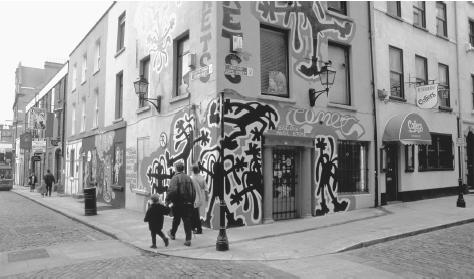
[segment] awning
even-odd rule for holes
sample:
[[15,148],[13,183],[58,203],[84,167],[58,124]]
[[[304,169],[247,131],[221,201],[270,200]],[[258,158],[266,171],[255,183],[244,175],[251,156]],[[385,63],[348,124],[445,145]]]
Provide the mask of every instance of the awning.
[[415,113],[409,113],[395,116],[390,119],[387,124],[385,128],[382,141],[387,142],[400,142],[405,145],[412,144],[431,144],[431,136],[428,127],[426,123],[421,116]]

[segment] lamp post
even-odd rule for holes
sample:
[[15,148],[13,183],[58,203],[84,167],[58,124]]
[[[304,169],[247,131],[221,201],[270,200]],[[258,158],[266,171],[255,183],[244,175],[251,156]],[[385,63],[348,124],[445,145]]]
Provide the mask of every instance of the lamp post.
[[[328,96],[330,85],[331,87],[334,83],[336,72],[336,71],[331,68],[332,63],[331,60],[327,62],[324,62],[324,64],[318,72],[322,86],[326,88],[325,89],[317,91],[315,89],[311,88],[309,90],[309,94],[310,106],[312,107],[314,106],[317,99],[321,94],[325,92]],[[312,58],[315,60],[318,58]]]
[[[148,92],[148,86],[149,84],[146,78],[142,75],[140,75],[139,79],[137,79],[134,83],[135,92],[139,98],[140,102],[142,100],[146,101],[150,103],[154,106],[158,113],[162,112],[161,111],[161,96],[157,96],[157,98],[148,98],[146,97]],[[156,103],[154,102],[152,101],[156,101]]]
[[[461,146],[458,142],[458,163],[459,167],[458,188],[459,193],[458,191],[457,207],[461,207],[465,208],[466,206],[465,201],[463,197],[463,187],[462,182],[463,184],[462,175],[462,165]],[[461,138],[460,123],[460,118],[458,115],[457,120],[457,128],[458,138]]]
[[216,251],[227,251],[229,248],[228,239],[226,234],[225,215],[225,208],[224,193],[225,181],[224,158],[224,114],[225,106],[224,97],[224,93],[222,90],[220,101],[220,129],[221,127],[220,136],[220,140],[219,159],[216,163],[217,165],[215,169],[217,173],[217,181],[221,184],[218,191],[220,204],[220,225],[219,232],[216,243]]

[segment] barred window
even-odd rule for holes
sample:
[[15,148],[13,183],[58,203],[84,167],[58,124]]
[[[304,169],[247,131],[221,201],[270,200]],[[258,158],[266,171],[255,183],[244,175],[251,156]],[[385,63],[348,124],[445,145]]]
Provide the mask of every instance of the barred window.
[[432,141],[432,145],[420,145],[418,154],[419,164],[419,171],[444,170],[454,170],[454,165],[453,158],[454,160],[453,149],[453,144],[451,135],[435,134],[431,134]]
[[336,173],[338,184],[338,193],[368,192],[368,162],[367,158],[368,144],[367,142],[351,141],[338,140],[338,167]]

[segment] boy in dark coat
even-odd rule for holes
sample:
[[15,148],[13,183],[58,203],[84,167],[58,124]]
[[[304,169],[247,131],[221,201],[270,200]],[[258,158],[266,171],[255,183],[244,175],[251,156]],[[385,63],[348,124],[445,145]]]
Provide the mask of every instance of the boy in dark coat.
[[166,247],[167,247],[169,243],[169,239],[166,237],[162,231],[164,219],[164,215],[168,215],[170,212],[169,208],[160,203],[160,198],[158,194],[153,194],[151,197],[152,204],[149,207],[144,218],[144,222],[148,222],[152,238],[152,246],[149,248],[157,248],[156,243],[156,234],[158,234],[163,240]]

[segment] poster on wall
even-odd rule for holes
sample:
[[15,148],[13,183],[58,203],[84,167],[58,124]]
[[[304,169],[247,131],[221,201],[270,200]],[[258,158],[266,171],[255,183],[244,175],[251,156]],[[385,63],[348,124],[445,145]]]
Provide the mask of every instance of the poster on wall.
[[268,94],[275,95],[287,95],[287,90],[286,79],[285,75],[281,72],[277,71],[270,71],[269,74],[269,81]]
[[30,109],[29,116],[29,128],[32,129],[41,129],[41,130],[46,128],[46,112],[44,108],[40,108],[34,107]]

